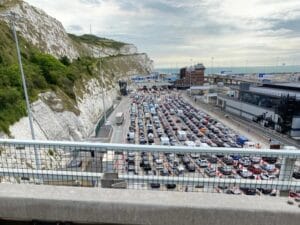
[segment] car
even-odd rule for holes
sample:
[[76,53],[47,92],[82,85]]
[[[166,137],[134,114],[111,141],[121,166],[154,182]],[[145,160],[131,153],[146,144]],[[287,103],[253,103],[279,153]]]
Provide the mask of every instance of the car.
[[175,189],[176,188],[176,184],[166,184],[166,188],[169,189]]
[[265,164],[267,163],[261,165],[261,169],[266,171],[269,172],[274,172],[276,169],[274,164]]
[[253,156],[251,157],[250,158],[250,159],[253,164],[257,164],[260,163],[261,159],[262,158],[257,156]]
[[261,174],[262,172],[262,170],[258,164],[254,164],[252,165],[248,168],[249,170],[250,171],[254,174]]
[[241,157],[241,155],[237,154],[233,154],[229,156],[234,160],[239,160]]
[[276,178],[276,176],[274,175],[270,175],[266,173],[262,173],[261,175],[260,173],[260,178],[263,180],[271,180]]
[[186,165],[187,170],[190,172],[195,172],[195,165],[192,163],[190,163]]
[[296,198],[300,198],[300,192],[292,191],[289,192],[289,197]]
[[239,188],[247,195],[256,195],[256,189],[252,188]]
[[275,189],[269,189],[259,188],[261,189],[257,189],[263,194],[272,196],[276,196],[277,192]]
[[294,174],[292,176],[296,179],[300,179],[300,171],[296,171],[292,173]]
[[241,157],[243,158],[239,159],[239,163],[245,167],[247,167],[251,165],[251,160],[247,157]]
[[150,183],[151,188],[160,188],[160,183]]
[[266,162],[270,164],[275,164],[277,161],[277,157],[262,157],[262,159]]
[[211,168],[207,167],[207,169],[206,167],[204,171],[205,173],[206,174],[210,177],[215,177],[216,175],[216,169],[215,168]]
[[140,138],[139,144],[140,143],[142,145],[146,144],[148,142],[144,139],[146,138]]
[[133,156],[128,156],[127,161],[128,165],[135,165],[135,157]]
[[160,171],[160,175],[163,176],[169,176],[169,172],[165,167],[164,169]]
[[208,161],[205,159],[200,159],[196,160],[197,165],[202,168],[208,167],[209,165]]
[[221,160],[227,165],[233,165],[234,161],[230,156],[226,156],[228,157],[225,157]]
[[157,165],[162,165],[163,164],[163,160],[158,158],[157,159],[156,157],[155,162]]
[[212,155],[207,158],[207,159],[210,163],[214,164],[218,162],[218,157],[214,155]]
[[230,194],[239,195],[241,194],[241,190],[238,188],[233,188],[226,190],[226,194]]
[[230,166],[220,166],[222,167],[218,167],[218,170],[224,175],[231,175],[232,173],[232,167]]
[[148,159],[142,159],[140,163],[140,167],[144,167],[145,164],[149,164],[149,163]]
[[135,171],[135,166],[133,165],[128,165],[128,171]]
[[253,173],[250,171],[246,169],[241,169],[243,170],[238,170],[237,172],[241,177],[246,179],[251,178],[249,179],[254,179]]
[[191,155],[190,153],[191,157],[195,159],[200,157],[200,154],[198,153],[191,153]]
[[190,161],[190,159],[186,156],[184,156],[182,160],[182,161],[184,164],[188,164]]

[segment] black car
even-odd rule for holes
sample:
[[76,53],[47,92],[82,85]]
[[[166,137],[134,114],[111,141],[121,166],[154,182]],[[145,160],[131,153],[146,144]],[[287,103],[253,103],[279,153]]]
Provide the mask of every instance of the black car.
[[193,163],[189,163],[189,165],[188,163],[186,167],[189,172],[195,172],[195,165]]
[[152,183],[150,184],[151,188],[160,188],[160,183]]
[[293,172],[293,177],[296,179],[300,179],[300,171],[296,172]]
[[207,159],[210,163],[214,163],[213,164],[218,162],[218,160],[217,156],[213,155],[209,156]]
[[227,165],[233,165],[234,161],[231,157],[227,156],[229,157],[225,157],[221,160]]
[[270,164],[275,164],[277,160],[277,157],[262,157],[262,159],[266,162]]
[[176,188],[176,184],[166,184],[166,188],[169,189],[175,189]]
[[247,195],[256,195],[256,189],[252,188],[239,188]]

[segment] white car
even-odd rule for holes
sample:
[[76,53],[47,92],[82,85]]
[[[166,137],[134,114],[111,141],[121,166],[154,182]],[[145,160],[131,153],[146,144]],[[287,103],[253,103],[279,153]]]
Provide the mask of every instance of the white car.
[[264,180],[272,180],[276,178],[276,176],[275,175],[271,175],[264,173],[260,175],[261,179]]

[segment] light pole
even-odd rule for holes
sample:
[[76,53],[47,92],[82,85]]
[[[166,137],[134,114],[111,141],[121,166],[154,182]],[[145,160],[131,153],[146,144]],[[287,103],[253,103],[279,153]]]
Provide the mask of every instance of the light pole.
[[[24,92],[27,110],[29,121],[30,130],[31,132],[32,140],[35,140],[35,134],[33,126],[33,122],[31,109],[29,101],[29,96],[28,98],[26,79],[24,73],[22,62],[19,45],[18,39],[16,31],[15,26],[13,19],[15,19],[15,15],[13,14],[11,14],[11,23],[13,34],[15,40],[17,53],[18,61],[21,75],[23,88]],[[34,147],[35,159],[36,165],[36,167],[39,171],[41,163],[39,155],[37,151],[36,147]]]
[[193,61],[191,58],[191,67],[189,76],[189,80],[190,86],[189,84],[190,88],[190,97],[191,95],[191,83],[192,69],[193,65]]
[[103,71],[101,69],[101,62],[102,60],[99,56],[99,69],[102,85],[101,84],[102,92],[102,99],[104,114],[104,124],[105,124],[107,119],[106,116],[106,110],[105,101],[104,97],[105,99],[104,91],[105,87],[103,86],[105,85],[104,82],[103,75]]
[[214,63],[214,57],[212,57],[211,60],[211,75],[213,75],[213,71]]

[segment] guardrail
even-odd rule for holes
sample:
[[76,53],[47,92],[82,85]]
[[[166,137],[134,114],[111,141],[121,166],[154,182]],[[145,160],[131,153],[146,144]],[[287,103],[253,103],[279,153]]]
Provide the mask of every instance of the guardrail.
[[[5,139],[0,139],[0,178],[2,182],[50,184],[98,187],[104,178],[104,174],[113,172],[117,174],[119,179],[126,181],[127,188],[140,189],[153,189],[168,190],[175,189],[179,191],[195,191],[220,192],[238,190],[248,191],[252,189],[257,189],[267,192],[268,190],[295,191],[300,191],[300,181],[292,177],[295,167],[295,162],[300,159],[300,150],[243,149],[237,148],[224,148],[176,146],[138,145],[122,144],[50,141],[29,141]],[[41,163],[38,171],[36,167],[34,149],[38,151]]]

